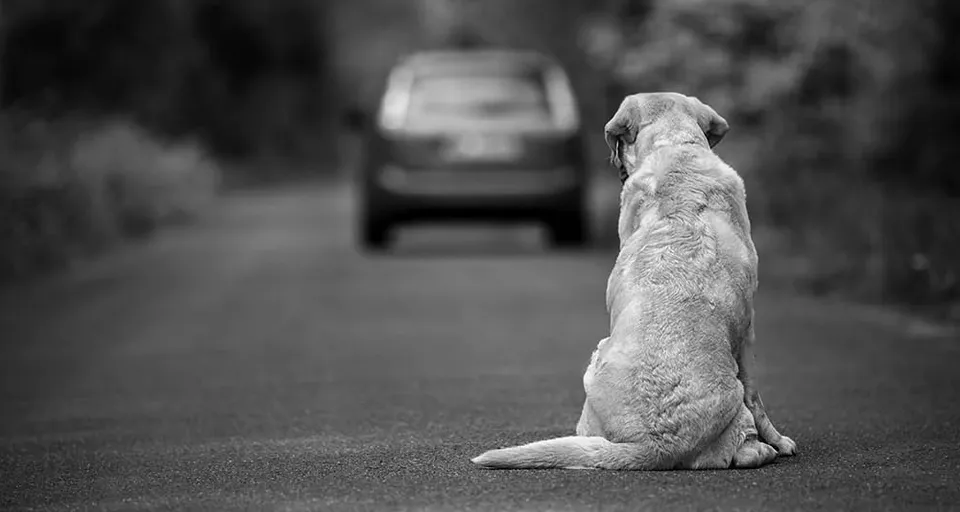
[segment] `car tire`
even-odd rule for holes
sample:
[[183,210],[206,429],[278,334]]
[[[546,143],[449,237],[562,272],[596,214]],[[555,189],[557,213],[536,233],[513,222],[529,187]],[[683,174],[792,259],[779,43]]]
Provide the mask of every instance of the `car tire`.
[[369,251],[381,251],[388,248],[390,240],[390,231],[389,227],[382,223],[365,222],[362,228],[361,241],[363,248]]
[[579,210],[556,213],[548,217],[547,224],[550,234],[551,242],[554,247],[563,248],[577,248],[586,246],[589,238],[585,212]]
[[375,215],[367,214],[361,221],[359,237],[361,246],[365,249],[371,251],[381,251],[387,249],[391,240],[391,236],[392,226],[380,217]]

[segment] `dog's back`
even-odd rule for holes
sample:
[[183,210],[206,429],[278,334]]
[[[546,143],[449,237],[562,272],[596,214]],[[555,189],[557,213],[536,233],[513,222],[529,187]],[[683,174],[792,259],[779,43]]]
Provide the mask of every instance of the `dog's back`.
[[614,325],[626,301],[654,293],[658,303],[672,300],[702,300],[726,310],[736,311],[748,306],[757,283],[757,257],[750,233],[750,222],[746,211],[744,184],[738,174],[709,149],[695,145],[665,146],[651,153],[640,170],[625,182],[621,195],[620,233],[621,249],[608,282],[607,305]]

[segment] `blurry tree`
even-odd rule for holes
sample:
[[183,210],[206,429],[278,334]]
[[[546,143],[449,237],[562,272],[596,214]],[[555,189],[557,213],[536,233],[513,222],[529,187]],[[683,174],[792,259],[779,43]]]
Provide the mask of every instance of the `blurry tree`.
[[4,89],[3,85],[5,81],[6,64],[5,53],[6,29],[6,11],[4,7],[4,2],[0,1],[0,108],[4,103]]
[[179,134],[196,132],[223,154],[250,155],[265,150],[294,151],[298,133],[315,126],[323,110],[327,81],[327,40],[322,20],[325,3],[311,0],[279,0],[268,3],[250,0],[89,0],[81,3],[67,0],[7,0],[5,8],[5,72],[2,77],[3,102],[49,116],[78,110],[100,114],[126,113],[152,128]]
[[954,169],[960,157],[955,119],[960,112],[960,59],[956,52],[960,22],[960,3],[950,0],[918,0],[906,3],[877,0],[639,0],[627,3],[646,16],[640,21],[620,14],[625,5],[611,0],[590,20],[597,61],[614,80],[623,94],[647,90],[675,90],[698,96],[727,116],[734,128],[724,148],[745,175],[757,224],[786,232],[791,251],[812,259],[811,286],[912,303],[960,303],[960,206],[960,179]]

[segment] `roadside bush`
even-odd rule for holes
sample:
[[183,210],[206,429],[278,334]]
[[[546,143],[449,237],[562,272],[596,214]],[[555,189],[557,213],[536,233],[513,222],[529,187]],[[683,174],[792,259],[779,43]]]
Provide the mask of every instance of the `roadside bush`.
[[113,121],[96,130],[78,135],[69,155],[69,167],[78,183],[89,188],[89,196],[102,196],[97,200],[111,211],[121,233],[129,235],[151,230],[158,225],[193,218],[210,199],[216,189],[219,177],[219,170],[195,142],[165,143],[133,124],[122,121]]
[[127,237],[148,234],[158,226],[194,219],[214,196],[219,180],[219,168],[195,142],[164,142],[134,124],[123,120],[96,122],[68,119],[51,122],[32,119],[27,115],[7,114],[0,123],[0,278],[7,280],[65,264],[82,255],[101,250]]

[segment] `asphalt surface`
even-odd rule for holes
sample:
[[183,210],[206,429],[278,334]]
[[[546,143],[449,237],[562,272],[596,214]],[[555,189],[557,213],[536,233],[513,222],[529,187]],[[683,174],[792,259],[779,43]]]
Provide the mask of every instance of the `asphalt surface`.
[[199,225],[171,230],[64,275],[0,294],[0,506],[6,510],[348,510],[869,510],[960,509],[960,342],[947,332],[924,329],[884,312],[762,290],[758,303],[758,346],[764,399],[775,425],[799,443],[800,454],[761,469],[699,472],[495,471],[476,469],[468,459],[490,448],[572,433],[582,404],[581,374],[591,352],[608,327],[602,297],[613,255],[608,252],[550,252],[540,248],[537,231],[410,230],[392,255],[364,256],[353,247],[351,197],[338,187],[307,186],[232,194]]

